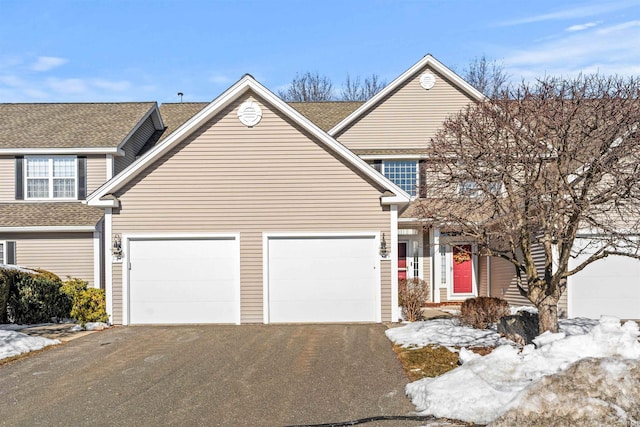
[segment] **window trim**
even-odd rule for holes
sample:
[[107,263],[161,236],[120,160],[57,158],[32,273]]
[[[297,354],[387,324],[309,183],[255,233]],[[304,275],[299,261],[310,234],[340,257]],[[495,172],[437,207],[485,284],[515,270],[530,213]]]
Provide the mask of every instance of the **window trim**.
[[6,241],[2,240],[0,240],[0,248],[2,249],[0,259],[0,264],[7,265],[7,246]]
[[[59,201],[65,201],[78,200],[78,186],[79,182],[78,165],[78,156],[48,156],[37,155],[33,156],[24,156],[23,175],[23,194],[24,200]],[[53,165],[54,159],[73,159],[73,169],[74,173],[73,178],[74,182],[73,187],[73,191],[74,195],[71,197],[54,197],[54,186]],[[48,182],[48,197],[29,197],[28,184],[28,179],[46,179],[41,177],[28,178],[28,162],[35,159],[46,159],[48,162],[48,175],[46,178]],[[72,177],[65,177],[65,179],[69,179]]]

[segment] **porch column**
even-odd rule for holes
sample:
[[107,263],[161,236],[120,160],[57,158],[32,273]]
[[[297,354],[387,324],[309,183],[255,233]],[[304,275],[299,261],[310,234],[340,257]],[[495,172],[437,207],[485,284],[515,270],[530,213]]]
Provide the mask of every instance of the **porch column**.
[[432,271],[432,301],[436,303],[440,303],[440,284],[442,273],[441,269],[440,238],[440,232],[439,228],[432,228],[430,231],[430,253],[433,266]]
[[390,205],[390,234],[391,246],[390,250],[391,258],[391,306],[391,322],[397,322],[400,317],[398,298],[398,216],[397,205]]

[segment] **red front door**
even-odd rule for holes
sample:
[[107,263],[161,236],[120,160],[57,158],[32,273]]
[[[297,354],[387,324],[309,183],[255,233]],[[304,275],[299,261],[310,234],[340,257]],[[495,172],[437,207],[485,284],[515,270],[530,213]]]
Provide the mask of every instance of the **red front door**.
[[407,279],[407,242],[398,242],[398,279],[403,280]]
[[472,277],[473,271],[472,266],[471,245],[461,245],[453,247],[453,293],[468,294],[473,293],[473,284]]

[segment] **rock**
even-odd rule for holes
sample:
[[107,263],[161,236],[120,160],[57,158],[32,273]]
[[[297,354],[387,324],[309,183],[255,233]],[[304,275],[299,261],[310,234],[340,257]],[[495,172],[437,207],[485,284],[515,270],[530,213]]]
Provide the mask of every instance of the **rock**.
[[497,332],[501,335],[523,346],[528,344],[532,344],[534,339],[539,333],[539,323],[538,314],[525,311],[523,311],[515,315],[507,316],[501,318],[497,325]]

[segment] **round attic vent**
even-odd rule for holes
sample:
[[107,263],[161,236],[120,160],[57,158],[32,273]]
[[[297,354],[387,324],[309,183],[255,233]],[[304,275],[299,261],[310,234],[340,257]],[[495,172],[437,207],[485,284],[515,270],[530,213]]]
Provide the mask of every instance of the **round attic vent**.
[[257,103],[253,101],[247,101],[242,103],[238,110],[238,117],[241,123],[248,127],[252,127],[256,125],[260,122],[262,115],[261,109]]
[[434,75],[430,73],[426,73],[422,74],[420,78],[420,84],[425,90],[429,90],[430,89],[435,85],[436,79]]

